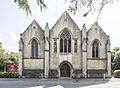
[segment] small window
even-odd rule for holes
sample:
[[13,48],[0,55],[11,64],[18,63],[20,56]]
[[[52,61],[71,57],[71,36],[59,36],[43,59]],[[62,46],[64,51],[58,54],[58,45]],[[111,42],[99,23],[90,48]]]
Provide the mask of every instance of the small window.
[[69,39],[68,42],[68,52],[71,52],[71,39]]
[[77,53],[77,40],[74,40],[74,52]]
[[33,58],[37,58],[38,56],[38,44],[36,40],[34,38],[31,43],[31,48],[32,56]]
[[92,46],[92,57],[98,57],[98,43],[95,41]]
[[67,47],[68,47],[67,43],[67,39],[64,39],[64,52],[67,52]]
[[57,42],[58,41],[54,40],[54,52],[57,53]]
[[63,52],[63,39],[60,39],[60,52]]

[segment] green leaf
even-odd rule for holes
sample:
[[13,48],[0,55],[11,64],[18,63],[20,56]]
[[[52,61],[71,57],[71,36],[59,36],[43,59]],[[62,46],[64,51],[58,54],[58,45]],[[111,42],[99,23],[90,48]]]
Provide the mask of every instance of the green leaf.
[[41,11],[44,11],[42,10],[47,8],[47,6],[44,2],[44,0],[36,0],[38,6],[39,6]]

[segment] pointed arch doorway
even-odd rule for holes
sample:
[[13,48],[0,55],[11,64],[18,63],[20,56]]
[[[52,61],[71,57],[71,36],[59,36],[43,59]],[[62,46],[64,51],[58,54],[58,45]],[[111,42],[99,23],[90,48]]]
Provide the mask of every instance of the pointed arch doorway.
[[72,66],[69,62],[65,61],[61,63],[59,67],[60,73],[60,77],[71,77]]

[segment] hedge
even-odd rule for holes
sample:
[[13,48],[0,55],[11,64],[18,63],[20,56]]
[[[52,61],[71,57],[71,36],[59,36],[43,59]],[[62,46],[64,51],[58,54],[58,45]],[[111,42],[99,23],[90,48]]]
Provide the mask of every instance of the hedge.
[[120,70],[115,70],[114,73],[114,77],[116,78],[120,78]]
[[18,78],[19,76],[18,72],[0,72],[0,78]]

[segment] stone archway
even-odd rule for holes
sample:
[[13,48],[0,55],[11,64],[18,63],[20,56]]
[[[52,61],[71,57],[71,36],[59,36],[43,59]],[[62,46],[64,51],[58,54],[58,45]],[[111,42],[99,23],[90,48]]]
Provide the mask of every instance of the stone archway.
[[69,62],[65,61],[61,63],[59,67],[60,75],[60,77],[71,77],[72,66]]

